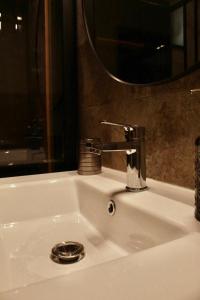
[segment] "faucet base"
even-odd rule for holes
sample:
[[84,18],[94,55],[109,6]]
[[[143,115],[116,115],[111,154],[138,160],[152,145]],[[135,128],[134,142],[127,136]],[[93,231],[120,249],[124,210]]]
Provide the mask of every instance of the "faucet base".
[[146,186],[141,188],[131,188],[127,186],[126,187],[127,192],[135,192],[135,193],[144,191],[150,189]]

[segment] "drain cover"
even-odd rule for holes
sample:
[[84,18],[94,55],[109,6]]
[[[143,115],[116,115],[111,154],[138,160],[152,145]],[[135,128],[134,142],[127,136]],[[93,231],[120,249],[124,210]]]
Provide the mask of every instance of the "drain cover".
[[63,242],[58,244],[53,247],[51,254],[51,259],[55,262],[61,264],[68,264],[77,262],[84,258],[85,254],[83,245],[77,242],[67,241],[69,242]]

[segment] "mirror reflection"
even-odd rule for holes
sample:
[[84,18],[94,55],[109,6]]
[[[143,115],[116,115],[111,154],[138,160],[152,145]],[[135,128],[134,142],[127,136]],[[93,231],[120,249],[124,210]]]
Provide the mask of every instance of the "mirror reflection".
[[142,84],[149,84],[177,78],[195,69],[199,66],[200,56],[200,1],[196,0],[83,0],[85,19],[90,40],[96,53],[109,73],[116,78],[129,83]]

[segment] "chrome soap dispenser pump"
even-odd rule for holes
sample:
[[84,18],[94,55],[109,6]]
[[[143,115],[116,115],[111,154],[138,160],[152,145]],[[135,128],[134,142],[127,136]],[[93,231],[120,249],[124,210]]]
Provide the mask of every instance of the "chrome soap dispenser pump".
[[195,217],[199,222],[200,220],[200,137],[198,137],[195,142]]

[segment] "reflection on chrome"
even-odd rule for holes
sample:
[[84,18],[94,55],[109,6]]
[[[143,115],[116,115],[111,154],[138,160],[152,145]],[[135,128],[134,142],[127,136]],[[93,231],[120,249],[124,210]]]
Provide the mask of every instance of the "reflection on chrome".
[[62,215],[57,215],[53,217],[52,220],[54,223],[60,223],[61,221]]
[[17,187],[16,184],[10,184],[9,187],[12,188],[16,188]]
[[2,224],[1,227],[2,225],[2,229],[9,229],[13,228],[18,224],[16,223],[12,222],[14,223]]
[[59,181],[56,179],[52,179],[54,180],[49,180],[49,183],[52,184],[57,183]]

